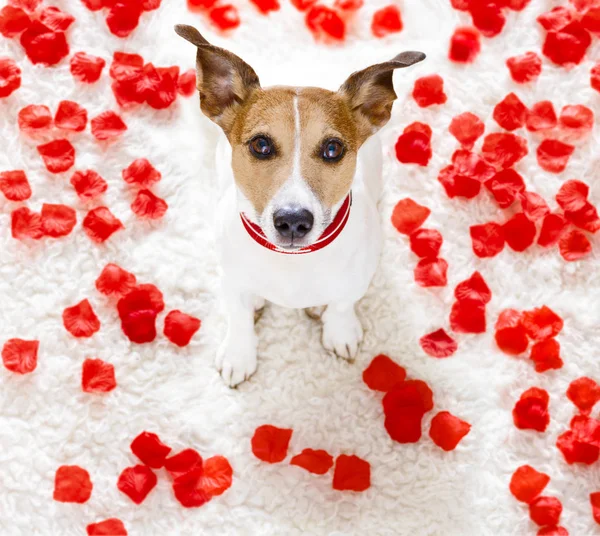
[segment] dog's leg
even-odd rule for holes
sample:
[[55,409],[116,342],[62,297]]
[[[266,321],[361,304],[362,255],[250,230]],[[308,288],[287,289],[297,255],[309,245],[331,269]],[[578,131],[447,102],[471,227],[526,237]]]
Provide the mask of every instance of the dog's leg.
[[352,361],[357,355],[360,343],[363,337],[363,329],[355,311],[355,302],[339,302],[337,303],[329,304],[322,315],[323,328],[322,343],[325,349],[333,352],[339,357]]
[[228,327],[225,339],[218,351],[216,359],[216,366],[225,381],[230,387],[234,387],[247,379],[257,370],[257,337],[254,329],[255,297],[251,295],[237,292],[232,289],[226,289],[223,294],[223,302],[227,317]]

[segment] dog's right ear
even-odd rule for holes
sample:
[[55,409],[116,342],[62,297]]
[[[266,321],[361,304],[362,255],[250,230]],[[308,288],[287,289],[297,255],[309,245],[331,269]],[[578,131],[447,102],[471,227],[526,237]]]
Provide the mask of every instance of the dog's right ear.
[[200,103],[203,113],[222,128],[226,134],[231,130],[236,116],[242,106],[253,92],[260,87],[259,79],[254,70],[238,56],[226,50],[210,44],[194,27],[186,25],[176,25],[174,29],[177,34],[193,44],[197,47],[197,88],[200,94]]

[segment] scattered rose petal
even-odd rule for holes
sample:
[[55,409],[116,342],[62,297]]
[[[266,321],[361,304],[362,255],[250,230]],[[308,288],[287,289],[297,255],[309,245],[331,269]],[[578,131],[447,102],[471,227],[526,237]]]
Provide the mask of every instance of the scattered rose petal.
[[542,48],[542,53],[554,63],[566,67],[570,67],[582,61],[591,42],[590,34],[585,29],[579,21],[574,21],[557,30],[548,32]]
[[41,215],[33,212],[28,207],[22,207],[11,212],[11,233],[13,238],[21,240],[25,238],[30,238],[36,240],[40,239],[43,235],[41,219]]
[[557,498],[553,497],[540,496],[532,501],[529,506],[529,511],[530,517],[538,526],[553,525],[557,525],[559,521],[562,510],[562,505]]
[[78,196],[85,201],[94,199],[107,191],[108,186],[106,182],[99,174],[92,170],[88,170],[86,171],[76,171],[72,176],[70,181]]
[[269,425],[262,425],[256,429],[251,441],[252,449],[253,454],[259,459],[268,463],[275,463],[283,461],[287,455],[288,446],[293,432],[293,429],[284,429]]
[[468,300],[483,304],[488,304],[491,300],[492,294],[481,274],[476,270],[470,277],[456,286],[454,293],[456,299],[460,301]]
[[79,52],[74,54],[70,61],[70,71],[75,79],[83,83],[91,84],[98,81],[105,66],[106,62],[103,58],[90,55],[84,52]]
[[236,7],[230,4],[226,4],[213,8],[209,13],[209,17],[212,23],[218,28],[223,31],[232,29],[238,27],[240,23],[239,13]]
[[127,130],[127,127],[119,115],[112,111],[106,111],[91,120],[91,131],[95,138],[99,140],[106,140],[114,138],[120,135]]
[[454,354],[458,347],[456,341],[449,336],[443,328],[421,337],[419,342],[424,352],[433,357],[440,358],[445,358]]
[[65,309],[62,316],[65,329],[75,337],[80,338],[88,338],[100,330],[100,322],[88,300],[85,299],[76,305]]
[[120,475],[117,484],[118,489],[130,498],[136,504],[141,504],[147,496],[157,484],[157,478],[153,471],[148,467],[144,465],[138,465],[126,468]]
[[33,372],[37,366],[37,362],[39,345],[39,341],[35,340],[30,341],[16,338],[7,340],[2,349],[2,360],[6,369],[12,372],[20,374],[27,374]]
[[592,512],[594,521],[598,524],[600,524],[600,492],[595,492],[590,494],[590,501],[592,508]]
[[89,211],[83,221],[83,228],[87,235],[94,241],[100,243],[105,241],[114,233],[119,230],[124,228],[120,220],[113,215],[107,207],[99,207]]
[[330,454],[323,450],[315,450],[308,448],[292,458],[290,462],[291,465],[295,465],[301,467],[311,473],[321,475],[326,473],[330,470],[334,463],[334,459]]
[[400,32],[403,28],[403,24],[400,11],[397,6],[392,4],[375,11],[371,24],[371,31],[376,37],[381,38],[390,34]]
[[52,30],[38,20],[34,20],[24,32],[20,35],[20,42],[24,49],[28,57],[33,64],[43,64],[48,66],[52,66],[57,64],[65,57],[69,55],[69,47],[64,32]]
[[84,361],[82,369],[82,390],[87,393],[104,393],[109,392],[115,389],[117,385],[115,375],[114,366],[99,359],[88,359]]
[[415,280],[420,287],[434,287],[445,286],[447,283],[447,273],[448,265],[447,261],[441,258],[428,258],[424,259],[421,259],[415,268],[414,274]]
[[450,315],[450,324],[453,331],[463,333],[482,333],[486,331],[485,305],[483,303],[471,300],[465,300],[461,301],[457,301],[453,304]]
[[400,366],[387,356],[383,354],[374,357],[370,364],[363,372],[362,377],[364,382],[370,389],[385,392],[387,392],[397,384],[403,382],[406,377],[406,372],[404,368]]
[[250,0],[258,9],[262,14],[267,14],[272,11],[277,11],[281,8],[278,0]]
[[415,82],[412,94],[414,99],[420,107],[428,107],[435,104],[442,104],[446,102],[447,98],[443,87],[444,83],[442,77],[436,74],[418,78]]
[[530,358],[534,362],[536,372],[541,373],[549,370],[562,368],[563,362],[560,356],[560,344],[555,339],[551,338],[536,343],[533,345]]
[[565,169],[570,157],[574,151],[574,146],[552,139],[545,139],[538,147],[536,154],[538,162],[541,168],[549,172],[556,173],[560,173]]
[[536,308],[532,310],[524,312],[522,321],[529,337],[536,341],[540,341],[557,336],[563,328],[563,320],[553,311],[545,305],[540,308]]
[[4,57],[0,57],[0,98],[4,98],[9,96],[21,86],[21,70],[12,59]]
[[505,241],[504,236],[504,231],[502,225],[492,222],[485,224],[470,226],[470,234],[472,241],[472,245],[475,255],[481,258],[493,257],[500,253],[504,248]]
[[590,72],[590,84],[593,89],[600,92],[600,63],[596,63],[592,68]]
[[526,139],[510,133],[493,133],[487,135],[484,139],[482,150],[483,157],[491,164],[501,169],[512,167],[517,162],[523,158],[528,152]]
[[511,219],[504,223],[503,228],[505,240],[509,247],[515,251],[520,252],[525,250],[533,244],[536,234],[536,228],[534,223],[522,213],[519,213],[514,215]]
[[72,101],[60,101],[54,120],[56,126],[60,129],[79,132],[84,130],[87,124],[87,111],[77,103]]
[[111,33],[122,38],[129,36],[139,24],[139,19],[142,13],[142,8],[140,4],[136,2],[121,3],[117,2],[112,5],[106,18],[106,23]]
[[537,242],[539,246],[546,247],[554,245],[558,242],[567,224],[566,220],[560,214],[547,214],[543,221],[539,237]]
[[122,521],[116,518],[110,518],[103,521],[87,525],[86,530],[88,536],[128,536],[128,533]]
[[75,164],[75,149],[71,143],[65,139],[58,139],[42,145],[38,146],[37,149],[42,158],[47,169],[52,173],[60,173],[68,170]]
[[530,220],[536,222],[550,213],[550,209],[544,199],[539,195],[533,192],[529,192],[525,191],[519,195],[523,212]]
[[117,304],[122,329],[126,336],[133,342],[140,344],[151,342],[156,338],[156,317],[164,308],[164,303],[162,294],[158,288],[150,284],[144,284],[136,287],[122,297]]
[[193,449],[186,449],[168,458],[164,462],[164,468],[174,480],[175,479],[197,468],[203,466],[203,459],[197,451]]
[[527,115],[527,108],[518,97],[515,93],[509,93],[506,97],[495,106],[493,114],[494,120],[503,128],[510,131],[514,130],[523,126]]
[[514,309],[506,309],[500,313],[495,328],[495,340],[499,348],[504,352],[511,355],[518,355],[523,353],[527,350],[529,343],[525,329],[522,323],[522,314]]
[[163,467],[166,459],[172,449],[160,441],[159,435],[153,433],[144,431],[133,440],[130,447],[134,455],[138,457],[144,464],[152,468],[157,469]]
[[595,207],[591,203],[586,202],[583,208],[576,211],[565,211],[564,215],[567,220],[574,225],[591,233],[597,232],[600,228],[600,218]]
[[196,73],[194,69],[191,69],[179,75],[177,86],[178,93],[186,97],[190,97],[195,93],[196,89]]
[[471,429],[471,425],[446,411],[441,411],[432,419],[429,434],[434,443],[445,451],[449,451],[454,450],[463,437],[467,435]]
[[413,131],[405,132],[398,138],[395,147],[396,156],[398,160],[403,163],[415,163],[421,166],[426,166],[431,158],[432,152],[430,142],[430,138],[421,132]]
[[498,35],[502,30],[506,21],[505,17],[501,9],[496,3],[490,2],[469,2],[469,11],[472,18],[473,24],[481,33],[483,35],[489,38]]
[[148,188],[161,179],[161,173],[153,167],[151,163],[145,158],[140,158],[132,162],[127,168],[122,171],[122,175],[125,182],[129,184],[139,185],[142,188]]
[[41,212],[41,218],[42,230],[45,236],[49,236],[55,238],[66,236],[71,233],[77,222],[75,210],[67,206],[58,204],[43,204]]
[[527,115],[526,122],[526,128],[530,131],[535,132],[548,130],[553,128],[557,125],[558,121],[553,105],[551,101],[546,100],[538,102],[532,106]]
[[516,200],[519,195],[525,191],[525,184],[521,175],[511,168],[500,171],[485,183],[486,188],[491,192],[500,208],[509,208]]
[[23,201],[29,199],[32,194],[31,188],[26,175],[24,171],[20,170],[10,171],[0,172],[0,190],[7,200],[14,201]]
[[29,15],[22,8],[6,5],[0,11],[0,34],[7,38],[11,38],[17,36],[26,29],[27,29],[31,22]]
[[314,4],[308,11],[306,15],[305,22],[310,31],[317,37],[321,37],[325,36],[335,40],[343,40],[346,32],[345,24],[336,11],[326,6],[318,4]]
[[580,438],[571,430],[568,430],[557,437],[556,447],[561,451],[567,464],[571,465],[575,463],[581,463],[586,465],[590,465],[596,462],[600,455],[600,449],[598,446]]
[[174,494],[179,503],[186,508],[194,508],[199,507],[210,501],[211,497],[201,488],[201,480],[203,472],[202,467],[198,466],[192,470],[178,477],[173,483],[173,488]]
[[88,501],[91,495],[93,487],[88,471],[78,466],[75,465],[71,466],[60,466],[56,472],[55,477],[53,497],[55,501],[83,504]]
[[351,456],[343,454],[337,457],[335,467],[333,481],[333,489],[342,491],[346,490],[360,492],[364,491],[370,487],[370,464],[366,461],[354,455]]
[[47,6],[39,13],[39,20],[47,27],[54,31],[58,31],[62,32],[66,31],[75,20],[75,17],[62,11],[58,8],[54,6]]
[[481,48],[479,33],[475,28],[467,27],[459,27],[454,32],[450,40],[449,55],[449,60],[460,63],[468,63],[473,62],[479,53]]
[[170,311],[165,319],[164,328],[164,333],[168,340],[180,347],[187,346],[195,333],[200,329],[201,321],[195,317],[185,314],[178,310]]
[[581,139],[591,132],[594,124],[594,114],[591,109],[583,105],[567,105],[562,108],[560,116],[558,120],[560,126],[570,139],[575,140]]
[[394,208],[391,219],[393,225],[400,233],[410,235],[422,225],[431,213],[430,209],[418,204],[410,198],[406,198],[399,201]]
[[544,390],[536,387],[532,387],[523,393],[517,402],[512,413],[515,426],[520,429],[531,429],[540,432],[545,431],[549,423],[550,417],[548,411],[548,406],[549,400],[548,393]]
[[478,138],[483,135],[485,129],[484,124],[476,115],[470,112],[465,112],[452,119],[449,128],[450,133],[461,143],[464,148],[470,150]]
[[29,135],[44,131],[50,127],[52,123],[52,116],[49,108],[44,105],[28,105],[19,111],[18,120],[19,129]]
[[544,29],[548,31],[558,31],[565,26],[570,23],[573,19],[572,11],[564,6],[558,6],[547,12],[538,15],[537,20]]
[[162,199],[156,196],[149,189],[143,189],[138,192],[131,206],[133,212],[138,216],[142,218],[159,219],[163,217],[168,208],[167,203]]
[[587,198],[589,194],[589,187],[584,183],[578,180],[569,180],[563,183],[556,196],[556,201],[563,210],[571,212],[579,210],[585,207],[587,202]]
[[519,501],[529,504],[537,497],[538,497],[550,481],[550,477],[546,474],[538,471],[528,465],[522,465],[512,475],[509,487],[511,494]]
[[506,64],[513,80],[518,83],[527,83],[536,80],[542,71],[542,62],[540,57],[534,52],[527,52],[522,55],[511,57],[507,59]]
[[592,250],[592,246],[588,238],[580,231],[576,229],[572,229],[561,236],[558,242],[560,254],[565,260],[571,262],[579,260],[587,256]]
[[588,416],[594,406],[600,399],[600,386],[592,379],[588,377],[581,377],[571,382],[566,393],[568,399],[572,401],[581,413]]
[[123,269],[117,265],[109,262],[105,267],[94,284],[99,292],[108,296],[116,296],[120,297],[126,294],[136,286],[136,279],[135,275]]
[[203,474],[201,478],[201,486],[204,492],[210,497],[218,496],[224,493],[232,485],[233,470],[228,460],[222,456],[214,456],[204,461]]
[[410,245],[411,249],[417,256],[422,258],[427,257],[437,257],[443,241],[442,235],[437,230],[420,228],[413,232],[410,236]]

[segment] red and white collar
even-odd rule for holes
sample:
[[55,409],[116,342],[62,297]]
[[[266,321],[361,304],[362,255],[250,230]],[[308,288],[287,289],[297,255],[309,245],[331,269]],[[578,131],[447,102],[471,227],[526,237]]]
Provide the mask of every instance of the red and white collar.
[[350,192],[341,206],[331,224],[325,230],[318,240],[311,245],[295,250],[288,250],[280,247],[268,241],[265,234],[260,226],[250,221],[244,213],[240,213],[241,220],[244,227],[252,239],[263,247],[275,252],[294,255],[304,254],[320,250],[335,240],[343,230],[349,218],[352,201],[352,194]]

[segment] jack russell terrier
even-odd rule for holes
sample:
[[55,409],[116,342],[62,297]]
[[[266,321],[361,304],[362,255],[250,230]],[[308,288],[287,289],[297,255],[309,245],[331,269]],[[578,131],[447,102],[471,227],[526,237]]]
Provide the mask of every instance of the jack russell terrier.
[[257,338],[254,325],[255,313],[268,301],[284,307],[306,309],[326,306],[321,318],[323,324],[322,343],[326,349],[347,360],[354,360],[364,335],[354,306],[365,294],[377,267],[382,246],[381,224],[377,206],[381,190],[382,150],[376,132],[389,121],[395,95],[392,79],[393,71],[422,61],[426,55],[420,52],[403,52],[390,60],[353,73],[336,92],[314,87],[261,87],[255,71],[239,57],[224,49],[212,45],[192,26],[176,25],[176,33],[197,47],[197,84],[202,112],[223,130],[217,146],[216,163],[222,195],[219,201],[218,240],[223,276],[222,298],[228,321],[227,335],[217,355],[216,365],[227,384],[233,387],[250,377],[257,369]]

